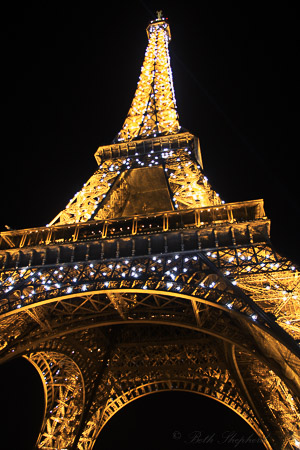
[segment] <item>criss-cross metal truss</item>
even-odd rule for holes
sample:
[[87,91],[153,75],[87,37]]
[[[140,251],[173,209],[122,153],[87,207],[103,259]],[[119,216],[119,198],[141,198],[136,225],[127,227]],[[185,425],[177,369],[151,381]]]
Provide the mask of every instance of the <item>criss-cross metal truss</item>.
[[[153,128],[151,138],[144,134],[151,123],[147,116],[141,116],[145,121],[138,134],[98,149],[95,155],[99,168],[61,213],[46,227],[7,231],[0,234],[0,363],[23,355],[36,367],[44,385],[45,413],[36,447],[42,449],[73,449],[90,450],[109,419],[129,402],[157,391],[183,390],[209,396],[235,411],[251,426],[268,449],[294,448],[300,445],[300,378],[299,342],[300,336],[300,280],[298,267],[275,251],[270,241],[270,222],[266,217],[262,199],[224,204],[204,176],[198,139],[189,133],[170,128],[170,134]],[[171,80],[168,56],[160,67],[156,60],[158,52],[166,52],[169,29],[165,21],[158,18],[148,29],[150,46],[143,67],[153,63],[155,79]],[[152,89],[147,112],[158,115],[157,83],[146,89]],[[131,111],[125,122],[127,131],[139,122]],[[140,80],[136,97],[142,105],[143,84]]]
[[[97,161],[99,165],[97,170],[69,202],[66,206],[49,224],[67,224],[112,218],[138,213],[170,210],[176,210],[222,204],[220,197],[212,188],[202,170],[202,164],[199,140],[188,132],[119,144],[113,144],[99,148],[95,155]],[[144,169],[143,177],[147,168],[150,185],[162,194],[160,198],[160,204],[155,205],[146,198],[142,206],[135,198],[136,210],[127,211],[130,203],[133,209],[133,192],[140,188],[132,174],[138,169]],[[169,199],[167,204],[166,197]]]
[[134,139],[148,138],[150,136],[170,134],[178,132],[180,128],[178,118],[169,54],[168,49],[168,44],[171,38],[170,29],[168,23],[163,19],[151,22],[147,29],[147,33],[149,40],[136,92],[129,111],[122,128],[117,137],[117,141],[130,141]]
[[54,352],[40,352],[26,355],[26,357],[37,369],[43,381],[46,403],[44,420],[42,426],[43,431],[40,435],[37,444],[38,448],[55,448],[59,449],[66,448],[70,448],[73,442],[72,436],[72,432],[81,416],[84,405],[84,399],[85,391],[81,372],[72,359],[63,354]]
[[[242,228],[249,230],[249,223],[242,222],[230,227],[231,245],[216,246],[224,237],[225,223],[209,231],[208,226],[167,232],[139,233],[129,239],[130,249],[129,256],[105,258],[92,259],[90,254],[108,250],[113,241],[115,251],[122,251],[122,238],[99,238],[93,241],[76,241],[75,250],[82,246],[82,253],[69,252],[70,260],[66,263],[63,245],[49,244],[49,250],[55,251],[55,264],[27,265],[26,252],[32,257],[32,246],[23,247],[24,254],[18,260],[8,259],[2,261],[8,266],[1,272],[2,361],[23,354],[40,369],[47,397],[44,425],[38,440],[38,448],[59,448],[62,437],[84,449],[91,448],[100,431],[109,418],[129,401],[158,390],[183,389],[212,396],[232,408],[245,419],[265,442],[267,448],[276,448],[274,443],[283,442],[288,433],[291,437],[291,445],[297,437],[297,402],[299,362],[296,356],[297,346],[292,337],[299,338],[299,329],[296,320],[291,320],[292,309],[298,307],[299,284],[298,271],[288,260],[279,256],[268,242],[253,242],[253,235],[257,237],[257,225],[253,220],[247,243],[241,244]],[[68,383],[56,391],[53,376],[61,365],[61,360],[65,364],[63,373],[73,367],[73,381],[78,377],[77,407],[68,404]],[[212,339],[211,347],[224,346],[222,358],[220,350],[214,358],[214,368],[203,348],[203,343]],[[207,358],[209,373],[202,373],[204,365],[197,360],[200,354]],[[214,235],[215,247],[204,248],[210,232]],[[119,331],[111,338],[109,329],[113,324]],[[146,248],[148,254],[131,256],[133,250],[139,254]],[[114,373],[116,359],[122,375]],[[44,250],[46,246],[38,246],[35,251]],[[100,372],[99,384],[93,384]],[[143,339],[147,341],[144,348],[140,346]],[[255,278],[259,281],[255,291],[254,282]],[[6,249],[6,255],[16,251]],[[160,334],[168,336],[162,342]],[[152,252],[153,246],[162,251]],[[178,355],[172,359],[173,350]],[[151,372],[157,364],[157,372]],[[158,242],[163,237],[160,249]],[[263,403],[268,395],[267,405]],[[84,426],[80,426],[84,416]]]

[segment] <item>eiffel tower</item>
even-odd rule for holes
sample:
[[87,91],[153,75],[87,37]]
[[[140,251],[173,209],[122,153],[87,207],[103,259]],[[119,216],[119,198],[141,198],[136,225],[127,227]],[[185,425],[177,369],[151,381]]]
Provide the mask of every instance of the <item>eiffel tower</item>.
[[45,227],[3,231],[0,237],[0,308],[1,320],[0,363],[23,356],[37,369],[44,387],[45,411],[42,426],[35,447],[39,449],[91,449],[108,420],[131,401],[157,391],[182,390],[207,396],[222,403],[244,419],[261,439],[267,449],[293,449],[300,445],[299,312],[299,273],[293,263],[277,253],[270,242],[270,221],[265,215],[263,199],[225,204],[210,185],[203,171],[199,139],[179,125],[168,48],[171,37],[169,24],[160,11],[147,28],[148,44],[135,95],[122,128],[110,145],[102,146],[95,153],[98,168],[62,211]]

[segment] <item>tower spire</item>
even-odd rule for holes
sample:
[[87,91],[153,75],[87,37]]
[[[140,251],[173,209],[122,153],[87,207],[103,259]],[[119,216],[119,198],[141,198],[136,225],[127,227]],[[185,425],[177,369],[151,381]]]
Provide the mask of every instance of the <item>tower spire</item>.
[[130,141],[137,138],[142,139],[151,136],[174,134],[178,133],[180,129],[178,118],[169,53],[168,48],[168,44],[171,39],[170,27],[166,20],[162,16],[162,11],[157,11],[157,18],[151,22],[147,28],[148,43],[142,68],[136,91],[130,108],[122,128],[117,137],[117,141]]

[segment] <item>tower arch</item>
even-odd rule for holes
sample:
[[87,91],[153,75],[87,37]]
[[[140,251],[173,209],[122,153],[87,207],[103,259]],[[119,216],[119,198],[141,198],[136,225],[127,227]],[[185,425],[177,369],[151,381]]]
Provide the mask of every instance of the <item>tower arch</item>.
[[[182,380],[166,380],[159,383],[154,383],[153,387],[140,386],[138,389],[140,392],[145,391],[138,396],[130,400],[119,409],[114,412],[107,420],[99,432],[95,442],[101,441],[103,433],[107,433],[107,427],[111,428],[111,421],[116,417],[118,421],[118,414],[125,409],[124,413],[126,414],[126,407],[130,404],[140,400],[164,393],[176,394],[178,393],[185,394],[185,399],[186,393],[199,398],[199,408],[202,404],[201,401],[203,397],[211,400],[211,403],[218,403],[235,414],[249,426],[249,430],[253,430],[253,434],[257,436],[257,441],[263,442],[264,438],[259,429],[254,429],[240,412],[237,412],[237,408],[234,410],[227,404],[220,401],[214,397],[202,393],[195,389],[195,386],[191,386]],[[170,442],[174,439],[179,440],[183,440],[187,443],[189,438],[196,443],[197,441],[197,434],[199,435],[199,443],[201,442],[201,438],[206,431],[205,427],[202,423],[203,417],[202,415],[205,411],[199,414],[198,427],[202,430],[197,432],[197,429],[191,428],[185,433],[186,430],[177,430],[176,425],[169,435]],[[211,442],[221,441],[222,433],[219,433],[217,429],[214,437],[212,437]],[[153,411],[154,419],[157,423],[157,417],[155,417],[155,411]],[[265,448],[271,448],[267,442],[266,443]],[[148,420],[149,413],[145,412]],[[158,412],[158,417],[161,417],[160,413]],[[143,404],[147,407],[147,402]],[[162,397],[166,400],[169,398]],[[205,438],[209,438],[208,434]],[[150,426],[153,430],[153,425]],[[158,438],[157,442],[159,442],[159,437]]]
[[24,356],[36,369],[42,381],[44,390],[45,407],[43,421],[39,435],[36,444],[37,448],[41,448],[45,447],[56,448],[71,447],[78,425],[78,421],[83,413],[85,402],[85,390],[84,381],[80,370],[73,359],[64,354],[55,352],[43,351],[39,352],[33,352]]

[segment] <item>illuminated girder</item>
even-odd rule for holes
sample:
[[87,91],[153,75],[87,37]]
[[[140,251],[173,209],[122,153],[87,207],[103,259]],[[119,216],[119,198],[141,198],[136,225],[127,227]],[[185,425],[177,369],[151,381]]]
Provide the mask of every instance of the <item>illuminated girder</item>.
[[[169,197],[169,201],[158,210],[171,210],[220,205],[222,202],[219,196],[210,185],[202,170],[201,154],[198,139],[186,132],[176,135],[162,138],[158,137],[144,141],[138,141],[131,145],[127,144],[115,144],[99,148],[95,156],[99,164],[99,168],[69,202],[66,207],[49,224],[68,224],[88,221],[92,219],[101,220],[108,218],[114,218],[126,215],[126,205],[132,203],[131,170],[148,169],[149,174],[155,170],[160,171],[160,176],[153,176],[153,189],[159,185],[164,188],[165,196]],[[155,211],[158,207],[154,199],[149,197],[147,201],[147,211]],[[143,180],[145,173],[140,172],[139,178]],[[142,213],[142,209],[134,212]]]
[[94,216],[99,206],[103,201],[109,191],[111,186],[119,175],[123,163],[121,159],[116,159],[112,165],[112,161],[105,161],[84,185],[82,189],[76,193],[66,206],[66,208],[59,213],[50,223],[50,225],[54,223],[72,223],[85,222]]
[[65,355],[54,352],[38,352],[26,355],[26,358],[35,366],[39,373],[44,386],[45,396],[45,412],[41,432],[36,444],[36,448],[41,449],[58,449],[69,448],[73,441],[78,427],[78,422],[82,414],[84,407],[84,397],[85,393],[82,375],[78,367],[71,358]]
[[298,271],[287,270],[279,273],[263,273],[247,276],[242,276],[237,278],[237,284],[261,306],[267,313],[272,313],[281,327],[290,333],[296,340],[300,342],[300,277]]
[[147,29],[149,41],[136,92],[126,119],[120,132],[117,137],[117,141],[130,141],[137,138],[139,139],[157,135],[176,134],[180,129],[173,86],[173,82],[168,49],[168,44],[171,38],[169,26],[165,20],[156,20],[151,23]]

